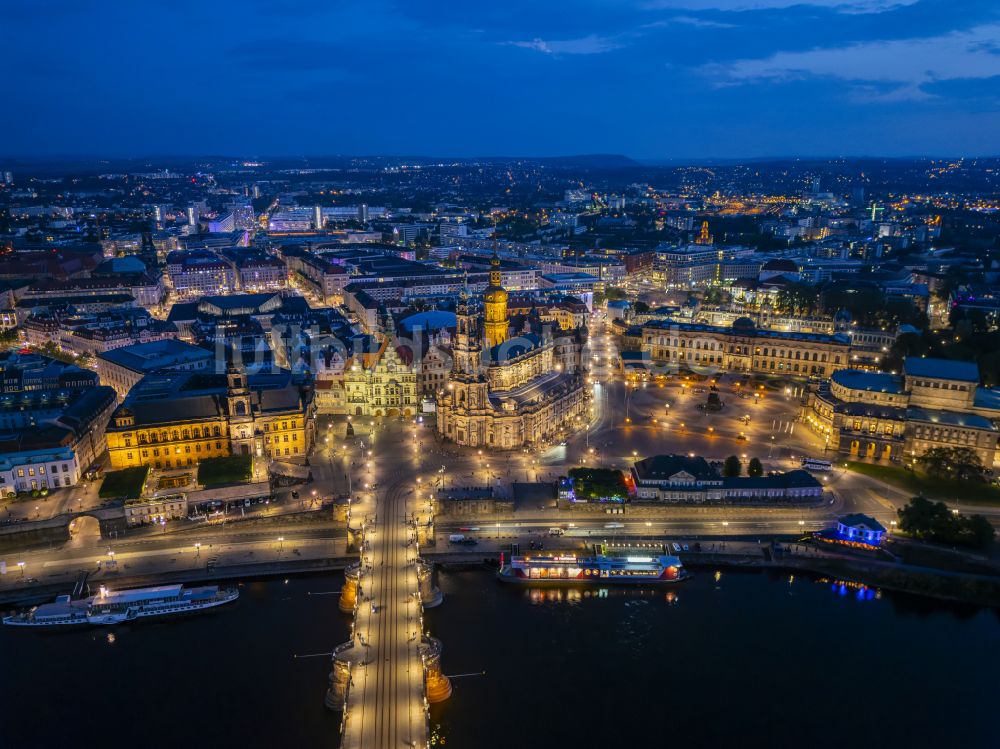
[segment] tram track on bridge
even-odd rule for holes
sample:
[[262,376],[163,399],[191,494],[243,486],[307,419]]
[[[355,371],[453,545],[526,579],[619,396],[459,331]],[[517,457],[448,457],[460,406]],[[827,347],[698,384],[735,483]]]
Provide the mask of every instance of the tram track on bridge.
[[[374,667],[374,693],[376,704],[372,706],[363,705],[359,722],[360,745],[364,747],[394,747],[402,740],[412,741],[411,735],[401,738],[399,727],[401,716],[397,714],[402,696],[409,701],[410,695],[401,693],[409,688],[409,683],[400,684],[400,664],[408,659],[409,640],[401,634],[397,614],[401,591],[399,576],[408,574],[406,553],[408,538],[406,525],[404,490],[407,478],[401,478],[389,485],[376,506],[371,555],[372,573],[378,584],[365,603],[370,607],[368,621],[375,615],[376,652],[374,661],[369,660],[366,669],[365,682],[369,677],[367,669]],[[408,708],[407,725],[410,717]],[[369,652],[372,644],[369,638]]]

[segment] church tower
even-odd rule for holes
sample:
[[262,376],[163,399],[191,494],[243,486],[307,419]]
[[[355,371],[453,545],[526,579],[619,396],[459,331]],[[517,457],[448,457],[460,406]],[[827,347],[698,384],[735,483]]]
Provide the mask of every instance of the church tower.
[[695,240],[695,244],[702,245],[713,245],[714,239],[709,230],[709,224],[706,219],[702,224],[698,238]]
[[456,336],[453,348],[453,379],[466,379],[478,377],[482,356],[482,352],[479,337],[476,315],[470,306],[467,293],[463,290],[456,308]]
[[490,348],[504,342],[509,339],[508,292],[502,288],[502,283],[500,267],[500,260],[495,251],[491,261],[490,282],[484,294],[484,322],[486,345]]

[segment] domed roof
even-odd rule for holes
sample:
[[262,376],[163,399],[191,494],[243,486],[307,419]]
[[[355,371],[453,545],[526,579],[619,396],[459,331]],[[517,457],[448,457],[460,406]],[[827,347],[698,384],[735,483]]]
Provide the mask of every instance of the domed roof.
[[488,288],[484,294],[484,301],[487,303],[506,303],[509,297],[508,292],[502,288]]
[[797,273],[799,269],[796,263],[788,259],[780,258],[767,261],[762,267],[762,271],[785,273]]
[[732,324],[732,328],[737,329],[755,329],[756,325],[752,319],[744,316],[736,319]]

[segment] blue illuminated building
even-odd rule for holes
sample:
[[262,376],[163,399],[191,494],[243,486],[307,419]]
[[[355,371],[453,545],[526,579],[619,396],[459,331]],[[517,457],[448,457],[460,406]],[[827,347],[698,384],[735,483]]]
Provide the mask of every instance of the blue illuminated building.
[[884,526],[872,517],[862,514],[857,513],[843,516],[837,521],[836,534],[839,540],[873,546],[880,546],[886,530]]

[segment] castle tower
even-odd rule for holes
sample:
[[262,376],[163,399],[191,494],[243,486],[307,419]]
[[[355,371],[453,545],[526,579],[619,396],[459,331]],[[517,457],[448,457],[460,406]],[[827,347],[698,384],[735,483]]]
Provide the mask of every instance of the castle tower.
[[499,258],[495,251],[491,262],[490,283],[484,294],[484,322],[486,346],[490,348],[504,342],[509,339],[508,292],[502,288],[502,283]]

